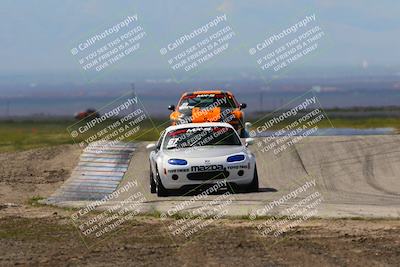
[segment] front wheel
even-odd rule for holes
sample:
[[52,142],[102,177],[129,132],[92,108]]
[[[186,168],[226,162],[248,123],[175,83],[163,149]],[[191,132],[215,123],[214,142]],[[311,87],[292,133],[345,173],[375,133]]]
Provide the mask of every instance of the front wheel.
[[257,169],[256,165],[255,164],[255,168],[252,182],[247,186],[247,192],[258,192],[259,190],[259,185]]
[[168,196],[168,191],[162,184],[160,177],[157,174],[157,179],[156,192],[158,197],[164,197]]

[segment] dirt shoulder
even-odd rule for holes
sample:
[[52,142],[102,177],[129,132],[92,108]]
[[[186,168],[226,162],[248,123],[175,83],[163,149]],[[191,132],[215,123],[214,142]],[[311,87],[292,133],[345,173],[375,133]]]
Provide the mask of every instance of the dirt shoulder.
[[256,231],[258,221],[222,219],[211,223],[202,234],[188,240],[172,239],[167,233],[166,222],[154,217],[141,216],[125,223],[117,233],[88,249],[85,245],[70,218],[72,211],[48,206],[34,205],[29,201],[35,196],[47,197],[66,180],[79,158],[80,150],[74,146],[65,145],[55,147],[0,154],[0,266],[19,265],[62,266],[72,265],[107,266],[115,265],[154,266],[205,266],[249,266],[285,266],[289,265],[306,266],[384,266],[397,265],[400,260],[400,220],[352,220],[340,219],[334,220],[312,219],[278,237],[269,236],[263,237]]
[[50,147],[30,150],[19,152],[12,152],[0,153],[0,203],[9,202],[19,204],[24,204],[30,198],[34,196],[48,196],[55,190],[69,177],[72,170],[77,164],[81,151],[77,146],[71,145],[61,145]]
[[325,220],[312,220],[288,233],[279,237],[260,237],[255,230],[255,225],[246,221],[231,221],[223,220],[210,225],[203,234],[189,241],[173,241],[165,232],[165,227],[159,219],[140,217],[125,224],[122,230],[110,238],[99,243],[90,249],[86,248],[69,218],[54,214],[55,215],[39,218],[8,217],[0,219],[0,266],[19,264],[25,265],[60,266],[74,265],[105,266],[126,265],[139,266],[246,266],[293,266],[396,266],[400,260],[400,221],[368,221],[346,220],[331,221]]

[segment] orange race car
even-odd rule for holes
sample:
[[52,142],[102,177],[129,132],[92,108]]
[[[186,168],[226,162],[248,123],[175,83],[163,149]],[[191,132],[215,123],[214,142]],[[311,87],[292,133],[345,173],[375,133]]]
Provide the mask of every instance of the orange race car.
[[245,137],[244,122],[244,114],[242,110],[247,107],[245,103],[239,104],[231,92],[225,91],[196,91],[191,93],[184,93],[180,99],[177,106],[173,105],[169,105],[168,109],[173,111],[170,115],[171,124],[174,125],[186,123],[217,122],[226,122],[231,124],[238,132],[241,137]]

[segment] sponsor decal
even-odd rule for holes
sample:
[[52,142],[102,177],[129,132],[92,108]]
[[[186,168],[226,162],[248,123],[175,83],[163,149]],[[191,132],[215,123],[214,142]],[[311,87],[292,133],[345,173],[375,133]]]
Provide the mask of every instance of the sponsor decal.
[[247,169],[248,167],[248,165],[239,165],[235,166],[228,166],[227,169]]
[[191,171],[199,172],[208,171],[224,170],[224,169],[223,165],[208,165],[206,166],[193,166],[191,167]]
[[189,172],[189,169],[185,168],[187,169],[176,169],[168,170],[168,173],[176,173],[185,172]]

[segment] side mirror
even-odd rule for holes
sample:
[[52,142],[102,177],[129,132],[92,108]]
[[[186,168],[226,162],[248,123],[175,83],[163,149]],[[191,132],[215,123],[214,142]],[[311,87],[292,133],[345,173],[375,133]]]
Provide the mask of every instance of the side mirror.
[[245,103],[241,103],[240,105],[240,109],[245,109],[247,106],[247,104]]
[[246,137],[245,142],[246,147],[250,145],[254,144],[255,141],[254,138],[247,138]]
[[168,108],[169,110],[174,111],[175,111],[175,105],[169,105]]
[[156,146],[156,144],[152,143],[150,145],[149,143],[146,147],[146,149],[151,151],[155,150]]

